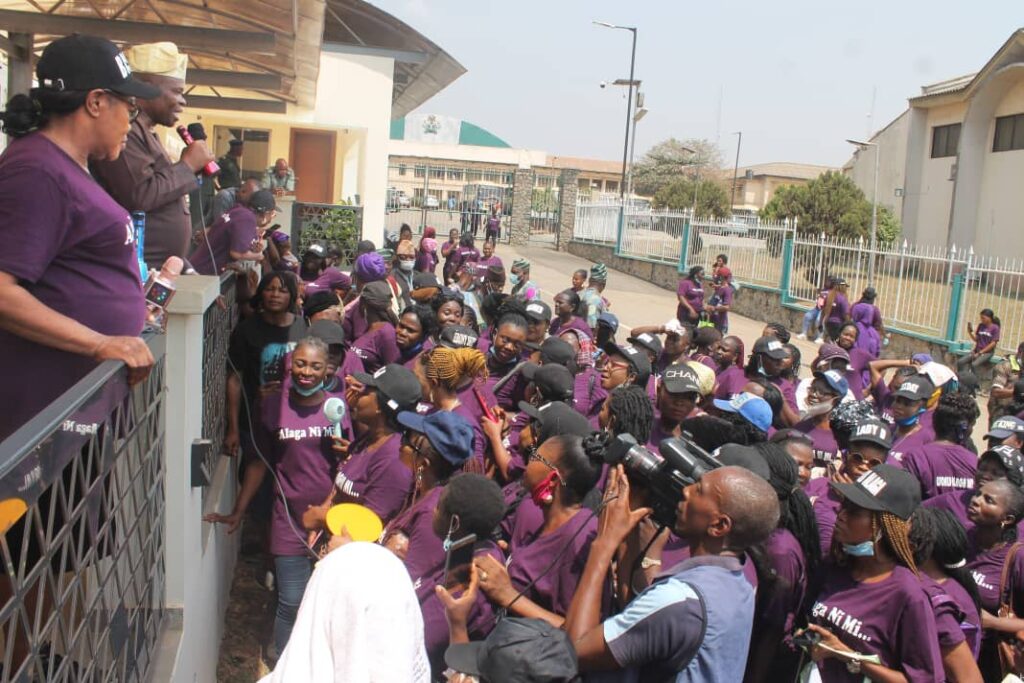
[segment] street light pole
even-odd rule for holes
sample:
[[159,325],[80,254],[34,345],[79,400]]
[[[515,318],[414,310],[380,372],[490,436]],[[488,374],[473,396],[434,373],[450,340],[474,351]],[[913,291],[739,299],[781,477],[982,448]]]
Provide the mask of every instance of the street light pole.
[[738,165],[742,140],[742,131],[738,131],[734,133],[738,136],[736,155],[734,167],[734,175],[732,183],[732,189],[730,203],[730,210],[731,214],[735,214],[735,196],[737,181],[738,169]]
[[630,149],[627,182],[627,200],[632,199],[633,189],[633,167],[634,167],[636,131],[637,123],[647,114],[649,110],[643,107],[643,96],[638,89],[637,96],[637,109],[632,119],[632,131],[630,141]]
[[627,103],[627,110],[621,179],[620,180],[620,198],[624,205],[625,199],[628,154],[629,152],[630,130],[632,119],[633,91],[635,80],[635,59],[637,36],[637,28],[616,25],[605,22],[594,21],[593,24],[613,29],[627,30],[632,33],[632,45],[630,65],[629,88]]
[[874,147],[875,156],[874,161],[873,187],[872,202],[872,214],[870,244],[868,286],[874,285],[877,235],[877,199],[878,185],[880,148],[877,142],[867,142],[848,139],[846,141],[862,150],[867,147]]

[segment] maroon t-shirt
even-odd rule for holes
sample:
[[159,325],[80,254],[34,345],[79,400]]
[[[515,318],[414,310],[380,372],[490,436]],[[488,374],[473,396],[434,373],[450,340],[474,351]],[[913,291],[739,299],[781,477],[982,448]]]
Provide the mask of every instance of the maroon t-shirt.
[[[206,242],[195,247],[189,257],[189,261],[198,273],[206,275],[219,275],[224,268],[233,261],[230,255],[232,251],[242,253],[251,251],[258,236],[256,217],[252,210],[241,205],[237,205],[218,218],[206,232]],[[210,255],[211,249],[216,260],[213,264]]]
[[395,329],[391,324],[385,324],[370,332],[366,332],[352,343],[351,351],[361,359],[367,373],[372,373],[384,365],[401,362],[401,355],[397,345]]
[[816,422],[817,417],[797,423],[793,428],[804,433],[812,439],[814,460],[816,466],[822,466],[833,464],[838,468],[841,455],[839,447],[830,429],[818,426]]
[[788,529],[778,528],[770,534],[765,544],[765,550],[770,564],[776,575],[776,581],[770,585],[769,593],[765,598],[763,616],[770,624],[781,627],[786,634],[792,632],[806,593],[808,578],[804,553],[795,536]]
[[731,365],[725,369],[718,368],[716,371],[716,388],[713,396],[718,399],[729,399],[734,395],[740,393],[748,381],[743,369],[735,365]]
[[922,425],[921,428],[903,437],[896,437],[887,459],[887,463],[898,466],[902,462],[904,455],[929,443],[935,440],[935,435],[931,428]]
[[[0,239],[4,245],[0,253],[0,271],[16,277],[20,285],[44,305],[104,335],[137,336],[142,330],[146,313],[137,258],[134,232],[128,212],[114,201],[85,170],[42,134],[36,133],[11,141],[0,159]],[[4,377],[0,391],[0,439],[7,436],[98,365],[91,357],[60,351],[0,329],[0,377]]]
[[955,516],[967,532],[974,528],[975,524],[968,519],[967,510],[974,493],[974,489],[950,491],[922,501],[923,507],[947,510]]
[[445,555],[442,540],[433,532],[434,511],[445,486],[438,485],[431,489],[410,507],[397,517],[387,530],[388,535],[397,532],[403,533],[408,539],[408,546],[405,560],[405,564],[413,581],[417,580],[439,564],[443,566]]
[[932,442],[915,449],[905,452],[900,462],[894,464],[915,475],[921,484],[922,499],[928,499],[944,493],[973,489],[978,459],[976,455],[964,447],[946,442]]
[[[810,621],[830,630],[847,646],[860,653],[878,655],[883,665],[902,672],[910,683],[934,683],[942,678],[943,670],[933,609],[930,600],[916,575],[905,567],[897,566],[888,577],[878,581],[862,582],[854,580],[847,568],[827,567],[823,586],[811,611]],[[864,675],[849,672],[844,662],[835,658],[827,658],[819,665],[823,683],[841,682],[860,683]]]
[[836,519],[842,500],[841,496],[831,489],[828,477],[821,477],[810,480],[804,487],[805,494],[810,498],[817,523],[821,548],[823,557],[827,557],[831,551],[832,540]]
[[[727,284],[723,284],[715,289],[712,299],[713,302],[717,298],[717,305],[732,306],[734,294],[732,287]],[[710,319],[717,328],[722,329],[728,327],[728,311],[716,311],[711,313]]]
[[333,483],[339,490],[372,510],[386,523],[397,515],[412,489],[413,483],[413,474],[400,458],[401,434],[395,433],[374,452],[366,452],[366,440],[353,443],[351,456],[338,469]]
[[[679,282],[677,288],[677,296],[682,296],[685,300],[698,314],[702,312],[704,307],[704,291],[702,285],[695,282],[689,278],[682,278]],[[677,305],[677,319],[683,322],[693,321],[688,311],[681,303]]]
[[548,333],[552,336],[556,336],[568,330],[575,329],[580,331],[587,335],[588,339],[593,333],[585,320],[577,316],[573,316],[568,323],[563,324],[560,318],[556,317],[550,322]]

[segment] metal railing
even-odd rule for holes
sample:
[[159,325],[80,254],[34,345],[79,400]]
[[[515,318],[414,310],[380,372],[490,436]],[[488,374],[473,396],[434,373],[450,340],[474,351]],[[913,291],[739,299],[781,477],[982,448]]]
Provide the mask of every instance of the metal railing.
[[[236,283],[235,274],[228,272],[221,277],[221,301],[216,301],[207,308],[203,316],[203,350],[202,371],[203,393],[203,414],[202,437],[212,442],[212,448],[207,449],[204,466],[205,472],[212,473],[223,443],[226,424],[226,398],[227,360],[230,337],[238,319],[238,309],[235,305],[236,293]],[[203,486],[203,501],[205,509],[208,486]]]
[[795,224],[739,219],[690,219],[688,212],[668,213],[590,202],[578,204],[572,240],[614,247],[615,256],[675,264],[680,274],[693,265],[710,266],[719,254],[726,254],[735,281],[780,291],[785,304],[813,305],[827,277],[840,276],[847,280],[849,296],[855,302],[868,284],[874,285],[886,328],[916,335],[957,349],[971,344],[965,322],[976,319],[979,311],[990,307],[1002,321],[999,352],[1013,352],[1024,333],[1024,260],[975,255],[971,248],[913,245],[905,240],[875,248],[875,273],[868,273],[872,250],[865,239],[848,239],[798,232]]
[[0,553],[5,575],[0,581],[0,628],[3,681],[147,681],[164,617],[165,498],[164,493],[164,336],[147,339],[157,363],[146,380],[130,388],[123,363],[104,362],[0,444]]
[[354,263],[356,247],[362,235],[363,215],[363,208],[358,206],[312,203],[295,201],[292,210],[292,235],[293,253],[300,255],[314,242],[338,249],[341,254],[340,266],[349,267]]

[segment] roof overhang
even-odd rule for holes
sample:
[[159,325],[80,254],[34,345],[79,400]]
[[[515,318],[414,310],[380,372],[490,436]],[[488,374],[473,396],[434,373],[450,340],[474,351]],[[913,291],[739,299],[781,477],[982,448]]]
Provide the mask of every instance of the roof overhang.
[[975,74],[963,76],[923,87],[921,95],[909,99],[910,107],[928,108],[965,101],[971,98],[977,90],[992,74],[1011,63],[1024,62],[1024,29],[1017,29],[981,69]]

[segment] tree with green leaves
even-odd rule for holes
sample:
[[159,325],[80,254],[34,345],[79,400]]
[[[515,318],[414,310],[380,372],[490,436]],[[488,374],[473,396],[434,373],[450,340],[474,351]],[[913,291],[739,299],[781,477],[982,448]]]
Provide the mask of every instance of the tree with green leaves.
[[[789,185],[778,188],[772,198],[759,214],[763,219],[774,220],[797,219],[798,230],[802,233],[824,234],[851,239],[870,237],[872,205],[850,177],[838,172],[828,171],[806,185]],[[877,239],[880,244],[889,244],[898,237],[901,230],[898,219],[887,207],[878,206]]]
[[693,208],[697,217],[702,218],[712,217],[719,218],[729,216],[729,195],[720,182],[707,178],[695,179],[683,177],[679,178],[664,186],[655,193],[651,203],[654,208],[675,211],[687,210]]
[[716,175],[723,165],[723,154],[714,142],[702,139],[688,139],[680,141],[674,138],[670,138],[655,145],[637,162],[633,165],[632,174],[634,191],[641,196],[653,196],[661,189],[682,177],[691,179],[701,177]]

